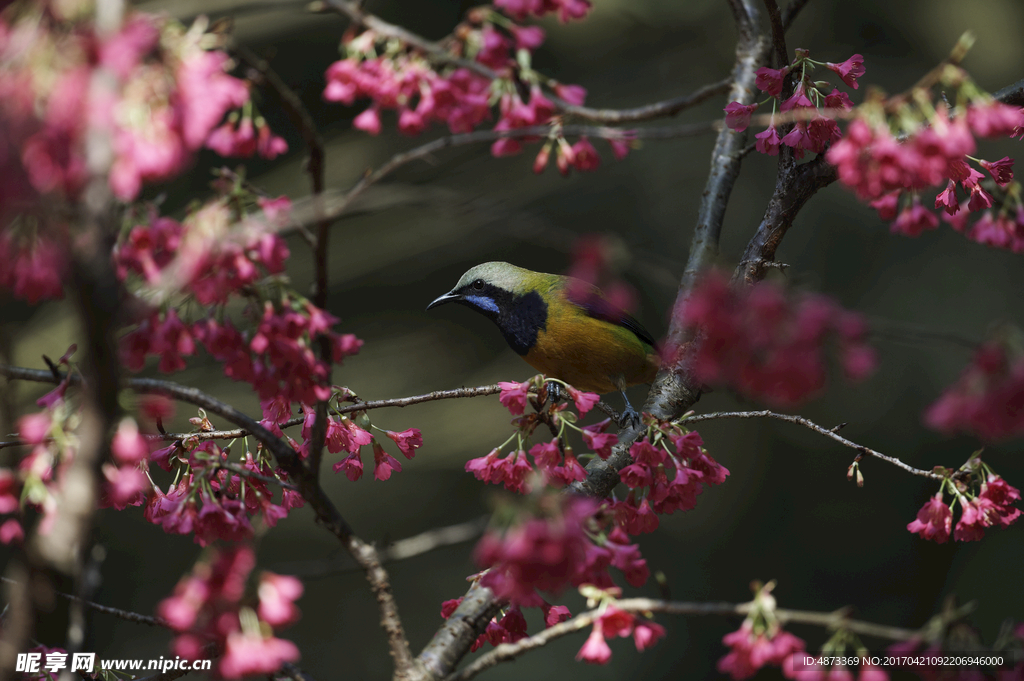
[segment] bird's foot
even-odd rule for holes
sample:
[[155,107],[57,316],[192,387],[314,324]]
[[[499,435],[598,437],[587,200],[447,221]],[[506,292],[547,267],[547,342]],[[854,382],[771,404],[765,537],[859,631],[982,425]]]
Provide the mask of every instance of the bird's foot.
[[619,428],[624,428],[628,427],[633,428],[638,428],[641,424],[641,416],[633,407],[628,404],[619,417],[618,424]]
[[623,397],[625,403],[625,407],[618,420],[618,427],[623,428],[629,427],[636,429],[640,427],[641,423],[641,416],[631,405],[625,391],[620,391]]
[[547,400],[551,402],[552,405],[556,405],[563,400],[568,399],[568,395],[565,394],[559,383],[553,381],[549,381],[546,383],[547,391]]

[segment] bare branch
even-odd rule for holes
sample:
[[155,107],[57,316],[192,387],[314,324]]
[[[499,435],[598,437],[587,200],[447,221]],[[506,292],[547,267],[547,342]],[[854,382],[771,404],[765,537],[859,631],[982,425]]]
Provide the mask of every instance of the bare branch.
[[1016,106],[1024,106],[1024,79],[1001,89],[993,94],[994,98],[1004,103]]
[[785,30],[782,17],[776,0],[763,0],[765,6],[767,11],[772,31],[772,37],[777,63],[780,68],[787,64],[789,60],[785,37]]
[[[324,215],[330,218],[342,215],[356,198],[368,188],[401,167],[413,161],[426,158],[444,149],[472,144],[492,142],[503,138],[548,137],[553,131],[552,126],[533,126],[511,130],[485,130],[442,137],[410,150],[398,153],[376,170],[368,173],[343,195],[324,202]],[[603,126],[564,125],[558,129],[566,136],[578,135],[599,138],[621,139],[626,138],[651,139],[665,139],[698,136],[722,129],[721,120],[705,123],[688,124],[678,126],[643,128],[629,131]]]
[[628,109],[600,109],[573,105],[555,97],[559,110],[566,114],[571,114],[590,121],[608,124],[617,124],[649,120],[657,118],[674,116],[685,109],[695,106],[715,96],[729,91],[733,79],[728,78],[717,82],[703,86],[689,95]]
[[936,480],[941,480],[945,477],[935,472],[915,468],[903,462],[898,458],[889,456],[853,442],[837,434],[837,428],[827,429],[802,416],[777,413],[767,410],[759,411],[735,412],[717,412],[694,415],[686,418],[682,424],[687,426],[704,421],[724,419],[735,419],[769,418],[797,424],[805,427],[856,451],[861,455],[867,455],[888,462],[912,474]]
[[[481,535],[490,520],[488,515],[473,520],[438,528],[434,528],[408,538],[398,540],[391,544],[378,549],[378,554],[382,563],[388,563],[407,559],[424,554],[439,548],[465,543]],[[352,571],[353,567],[350,561],[305,561],[301,563],[291,563],[275,566],[275,571],[294,575],[307,579],[324,577]]]
[[[133,623],[166,628],[171,628],[170,624],[164,619],[102,605],[79,597],[75,595],[54,590],[53,594],[69,601],[83,605],[91,610],[109,615]],[[0,577],[0,581],[8,585],[24,589],[24,584],[6,577]]]
[[764,216],[757,230],[751,239],[734,274],[734,281],[742,281],[749,285],[763,278],[774,257],[779,244],[792,224],[798,212],[817,191],[835,182],[838,178],[837,169],[826,161],[824,155],[820,155],[808,163],[790,166],[780,172],[775,192],[770,200]]

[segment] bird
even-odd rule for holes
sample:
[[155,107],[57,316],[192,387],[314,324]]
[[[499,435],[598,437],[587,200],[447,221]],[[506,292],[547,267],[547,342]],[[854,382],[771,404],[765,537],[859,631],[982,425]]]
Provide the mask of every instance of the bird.
[[652,382],[661,366],[654,338],[638,321],[608,301],[597,287],[573,277],[531,271],[505,262],[487,262],[474,267],[464,273],[453,289],[432,301],[426,310],[452,302],[470,307],[493,321],[498,327],[510,347],[530,365],[548,377],[559,379],[579,390],[604,394],[616,391],[622,392],[626,407],[619,424],[638,421],[638,416],[625,394],[626,387]]

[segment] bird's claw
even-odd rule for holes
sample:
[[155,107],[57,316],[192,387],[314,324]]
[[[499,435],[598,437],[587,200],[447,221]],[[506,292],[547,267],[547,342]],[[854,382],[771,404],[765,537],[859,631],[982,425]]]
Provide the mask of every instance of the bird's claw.
[[546,382],[547,392],[547,399],[554,405],[556,405],[564,399],[567,399],[567,396],[563,394],[560,384],[553,381]]
[[618,426],[621,428],[629,427],[635,429],[641,425],[641,416],[632,406],[628,404],[618,418]]

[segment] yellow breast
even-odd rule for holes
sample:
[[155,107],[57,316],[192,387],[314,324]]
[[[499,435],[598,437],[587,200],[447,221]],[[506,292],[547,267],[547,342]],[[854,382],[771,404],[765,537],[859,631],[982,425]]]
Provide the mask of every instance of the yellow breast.
[[557,292],[549,302],[547,319],[545,329],[539,332],[535,344],[524,357],[529,364],[547,376],[560,379],[579,389],[604,394],[633,385],[652,382],[659,368],[659,357],[632,332],[624,327],[588,316],[584,311],[568,302]]

